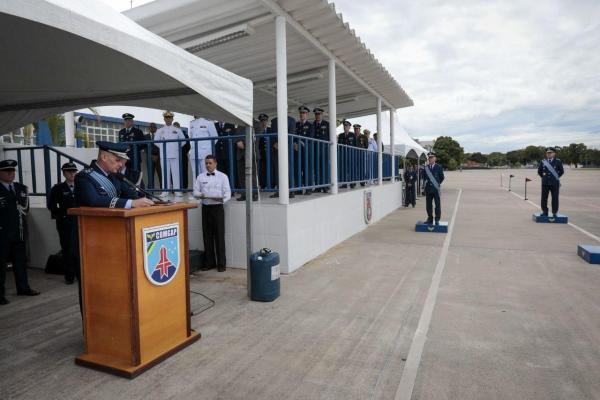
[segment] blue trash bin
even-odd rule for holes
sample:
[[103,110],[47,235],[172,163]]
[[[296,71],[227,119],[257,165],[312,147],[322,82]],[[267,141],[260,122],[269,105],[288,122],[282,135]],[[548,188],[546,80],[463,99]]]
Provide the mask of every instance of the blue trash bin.
[[279,297],[280,293],[280,258],[278,253],[266,248],[252,254],[250,267],[251,283],[251,300],[255,301],[270,302]]

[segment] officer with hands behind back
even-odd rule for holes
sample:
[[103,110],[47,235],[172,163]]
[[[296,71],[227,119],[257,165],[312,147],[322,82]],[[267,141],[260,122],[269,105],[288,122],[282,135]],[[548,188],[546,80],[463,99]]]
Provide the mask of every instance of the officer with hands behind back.
[[65,270],[64,276],[66,284],[73,284],[75,277],[75,266],[72,259],[72,237],[73,229],[76,229],[77,220],[75,216],[71,216],[67,214],[67,209],[75,207],[75,201],[74,184],[75,176],[78,170],[76,165],[72,162],[66,162],[61,168],[65,180],[53,186],[47,200],[47,208],[51,212],[51,216],[56,222],[56,228],[59,235],[63,265]]
[[11,260],[17,289],[17,295],[33,296],[41,294],[29,286],[26,265],[27,215],[29,210],[28,191],[26,186],[14,181],[17,161],[7,159],[0,162],[0,305],[10,304],[5,295],[6,263]]

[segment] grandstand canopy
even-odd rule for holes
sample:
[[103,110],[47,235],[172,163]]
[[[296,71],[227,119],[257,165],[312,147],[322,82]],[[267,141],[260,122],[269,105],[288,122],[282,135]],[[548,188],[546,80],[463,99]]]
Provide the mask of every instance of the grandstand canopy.
[[118,104],[175,110],[191,114],[201,112],[207,118],[226,119],[239,124],[252,124],[253,87],[251,81],[195,56],[145,29],[101,1],[55,0],[5,0],[0,2],[0,46],[4,56],[0,77],[0,134],[53,114],[93,106]]
[[413,102],[398,83],[373,55],[330,3],[326,0],[156,0],[123,13],[141,25],[195,55],[253,81],[254,85],[254,114],[263,112],[274,116],[276,109],[276,39],[275,16],[285,16],[287,24],[287,36],[288,107],[292,112],[301,104],[324,107],[327,113],[328,99],[328,61],[333,58],[336,62],[337,115],[344,117],[368,115],[376,113],[376,98],[381,97],[383,110],[412,106]]

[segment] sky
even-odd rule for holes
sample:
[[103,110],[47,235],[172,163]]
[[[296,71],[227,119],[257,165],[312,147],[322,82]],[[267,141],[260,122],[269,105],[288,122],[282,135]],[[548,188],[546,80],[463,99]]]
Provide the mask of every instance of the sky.
[[[427,140],[443,135],[453,137],[469,152],[507,151],[532,145],[561,145],[582,141],[590,147],[600,148],[600,32],[600,1],[596,0],[525,0],[495,1],[491,0],[427,1],[381,0],[374,2],[359,2],[355,0],[336,0],[335,6],[365,44],[412,98],[415,106],[398,110],[399,125],[412,137]],[[130,7],[130,0],[108,0],[114,7],[123,10]],[[357,119],[364,127],[375,128],[375,117]],[[383,130],[387,131],[389,116],[383,115]],[[132,5],[136,6],[148,1],[134,0]],[[113,115],[121,115],[123,107],[119,107]],[[188,123],[189,117],[182,117],[182,123]]]

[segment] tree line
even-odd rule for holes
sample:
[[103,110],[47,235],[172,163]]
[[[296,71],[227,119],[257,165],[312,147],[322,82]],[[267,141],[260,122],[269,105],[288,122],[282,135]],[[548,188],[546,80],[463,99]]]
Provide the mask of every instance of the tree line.
[[[495,167],[505,166],[516,167],[535,164],[545,157],[545,153],[546,147],[531,145],[524,148],[510,151],[505,153],[499,152],[492,152],[488,154],[479,152],[465,153],[464,150],[456,140],[449,136],[440,136],[435,141],[433,148],[437,156],[438,162],[446,168],[450,170],[454,170],[460,166],[468,163],[468,161],[474,162],[484,166]],[[580,165],[588,167],[596,166],[600,166],[600,150],[589,148],[583,143],[572,143],[567,146],[555,146],[557,153],[557,157],[561,159],[565,165],[572,165],[576,167]]]

